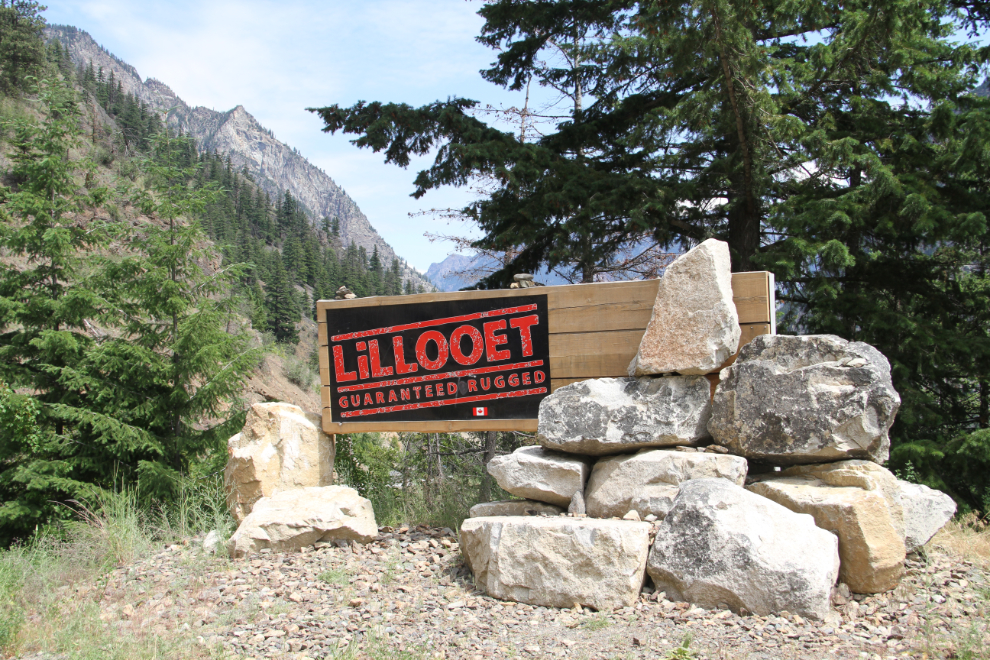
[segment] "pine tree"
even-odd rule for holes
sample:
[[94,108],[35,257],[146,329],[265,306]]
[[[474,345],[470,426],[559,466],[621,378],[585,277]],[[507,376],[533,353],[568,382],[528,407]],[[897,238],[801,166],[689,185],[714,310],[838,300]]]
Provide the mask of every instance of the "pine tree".
[[165,130],[154,140],[152,156],[142,162],[147,188],[136,192],[134,201],[144,214],[162,221],[163,226],[151,222],[129,239],[126,256],[114,262],[103,285],[116,308],[124,310],[126,332],[104,343],[96,355],[118,382],[116,404],[133,424],[147,430],[154,440],[155,455],[138,461],[137,470],[143,491],[160,497],[174,493],[178,475],[188,471],[191,460],[224,456],[225,441],[243,421],[242,407],[236,404],[245,378],[257,363],[257,351],[248,347],[248,338],[236,318],[237,299],[232,287],[243,276],[243,267],[232,263],[215,273],[203,269],[210,256],[204,247],[205,234],[196,218],[221,192],[214,186],[193,187],[197,166],[181,167],[189,138],[174,138]]
[[83,189],[76,183],[93,165],[70,159],[70,150],[80,145],[79,111],[73,91],[60,81],[41,81],[38,102],[41,120],[26,119],[4,120],[0,126],[13,148],[11,178],[18,183],[0,197],[0,246],[7,254],[22,258],[27,265],[19,267],[8,262],[0,267],[0,381],[11,388],[31,390],[34,404],[15,404],[22,413],[29,414],[34,433],[26,435],[0,433],[0,544],[24,535],[56,514],[60,502],[93,494],[93,484],[109,484],[115,463],[146,446],[147,437],[110,412],[100,410],[99,401],[114,384],[93,367],[91,353],[97,343],[88,323],[113,323],[114,312],[93,288],[80,285],[85,273],[81,256],[105,243],[109,229],[88,212],[106,199],[105,188]]
[[[356,134],[355,145],[384,152],[387,161],[405,166],[414,155],[436,154],[433,164],[415,177],[415,196],[445,185],[466,185],[481,178],[495,182],[492,193],[462,210],[485,233],[475,247],[495,251],[519,248],[516,258],[482,285],[505,286],[514,272],[589,262],[606,270],[625,245],[646,241],[675,250],[713,236],[729,242],[734,270],[772,269],[789,314],[781,326],[792,332],[830,332],[876,345],[891,361],[895,386],[904,400],[894,430],[893,465],[912,460],[931,483],[965,493],[947,448],[969,447],[959,458],[989,467],[990,446],[979,454],[981,410],[989,407],[990,341],[986,267],[990,101],[973,93],[990,59],[990,52],[965,34],[986,29],[990,15],[981,3],[934,0],[801,0],[784,4],[762,0],[701,0],[677,3],[495,1],[479,10],[485,21],[479,41],[498,50],[497,62],[481,75],[493,84],[520,91],[532,82],[568,93],[572,105],[536,139],[528,141],[477,119],[475,102],[456,97],[417,108],[398,103],[363,103],[318,109],[327,130]],[[982,496],[959,495],[961,501],[979,509]]]
[[275,337],[276,341],[283,343],[298,343],[299,339],[295,324],[300,319],[299,305],[285,269],[280,255],[276,252],[273,257],[270,277],[267,283],[266,294],[265,298],[269,329]]
[[28,77],[39,75],[46,61],[46,50],[43,37],[45,21],[40,13],[43,8],[38,2],[21,0],[0,0],[0,91],[9,92],[26,89]]

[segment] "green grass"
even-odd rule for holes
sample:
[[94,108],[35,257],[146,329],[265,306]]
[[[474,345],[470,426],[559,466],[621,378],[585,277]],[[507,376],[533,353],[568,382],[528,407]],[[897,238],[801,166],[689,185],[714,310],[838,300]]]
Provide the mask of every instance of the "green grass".
[[[134,490],[105,494],[93,501],[78,504],[76,519],[55,532],[40,532],[28,542],[0,551],[0,656],[43,652],[63,655],[74,660],[120,660],[175,657],[194,658],[222,658],[221,650],[196,645],[191,635],[145,631],[122,631],[101,619],[101,602],[111,570],[161,550],[163,545],[217,528],[223,537],[234,528],[226,513],[220,477],[179,484],[179,497],[168,507],[143,508]],[[219,560],[202,556],[202,561],[215,562]]]
[[582,624],[582,627],[590,631],[597,631],[608,627],[612,624],[607,615],[603,613],[599,613]]
[[424,660],[432,655],[429,652],[419,647],[401,651],[396,647],[390,645],[387,637],[381,634],[370,633],[364,637],[353,639],[347,646],[332,653],[327,657],[334,660]]
[[323,572],[317,577],[317,579],[327,584],[338,586],[345,586],[349,584],[350,580],[350,574],[344,570],[339,568],[337,569],[330,569]]
[[669,651],[667,655],[664,656],[665,660],[691,660],[696,657],[696,652],[690,648],[693,637],[689,632],[684,637],[680,645]]

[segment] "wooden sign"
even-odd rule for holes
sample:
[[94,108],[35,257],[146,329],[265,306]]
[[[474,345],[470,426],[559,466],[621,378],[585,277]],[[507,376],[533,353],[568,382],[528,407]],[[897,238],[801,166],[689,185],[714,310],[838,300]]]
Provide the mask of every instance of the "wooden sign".
[[[380,431],[448,432],[497,430],[533,432],[537,427],[536,414],[541,397],[564,385],[592,378],[624,376],[649,322],[660,280],[648,280],[502,290],[438,293],[317,302],[324,430],[329,433]],[[773,276],[768,272],[733,273],[732,288],[742,332],[740,347],[759,334],[775,334]]]
[[368,307],[329,307],[325,312],[329,340],[331,420],[337,424],[348,422],[432,422],[437,420],[524,419],[536,417],[540,400],[550,392],[547,295],[538,294],[504,299],[495,298],[398,304]]

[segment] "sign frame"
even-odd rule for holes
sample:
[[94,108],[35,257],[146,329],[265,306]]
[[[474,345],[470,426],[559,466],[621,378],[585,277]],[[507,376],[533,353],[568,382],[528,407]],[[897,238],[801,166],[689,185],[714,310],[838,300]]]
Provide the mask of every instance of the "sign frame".
[[[331,310],[425,303],[509,299],[537,295],[547,295],[551,392],[564,385],[593,378],[626,376],[627,366],[635,355],[651,316],[660,280],[642,280],[496,290],[451,292],[317,301],[317,312],[323,430],[328,433],[383,432],[537,431],[537,418],[509,419],[482,418],[420,421],[359,421],[337,422],[332,421],[330,378],[331,362],[326,314]],[[773,273],[759,271],[732,274],[733,300],[736,306],[742,332],[740,347],[760,334],[776,334]],[[735,354],[709,377],[711,378],[735,360]]]

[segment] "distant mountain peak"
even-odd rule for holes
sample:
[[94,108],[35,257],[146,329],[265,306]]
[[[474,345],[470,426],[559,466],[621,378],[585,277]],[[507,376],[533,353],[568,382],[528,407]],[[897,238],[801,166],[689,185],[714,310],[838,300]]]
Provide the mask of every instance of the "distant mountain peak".
[[[257,184],[275,200],[287,190],[311,215],[316,223],[323,217],[340,218],[341,237],[345,245],[353,241],[357,246],[365,248],[370,255],[376,246],[383,261],[386,265],[397,256],[395,251],[378,233],[352,198],[326,174],[303,157],[294,149],[280,141],[240,104],[224,113],[203,107],[191,107],[164,82],[153,78],[142,80],[137,70],[102,47],[85,31],[72,26],[48,25],[48,38],[58,40],[67,46],[74,62],[86,65],[91,62],[107,74],[111,70],[125,93],[132,94],[156,111],[167,112],[168,125],[180,128],[194,138],[201,149],[229,155],[235,169],[246,168]],[[408,266],[405,274],[417,283],[426,283],[421,273]]]

